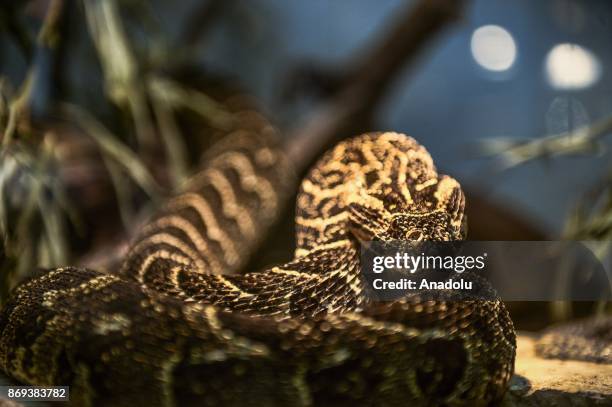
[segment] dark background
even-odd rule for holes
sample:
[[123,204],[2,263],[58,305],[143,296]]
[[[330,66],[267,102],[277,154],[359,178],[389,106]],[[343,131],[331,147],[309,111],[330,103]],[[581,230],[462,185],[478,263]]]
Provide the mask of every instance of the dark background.
[[[610,170],[610,155],[558,158],[533,162],[501,173],[495,171],[490,162],[477,159],[478,153],[475,141],[495,137],[524,138],[540,137],[574,129],[612,114],[612,78],[608,72],[612,59],[612,3],[607,1],[546,0],[542,1],[519,0],[515,1],[481,0],[468,4],[464,18],[438,36],[412,67],[404,71],[378,110],[376,120],[378,129],[401,131],[413,136],[426,146],[441,170],[455,176],[465,187],[478,190],[498,204],[512,210],[553,236],[560,232],[566,215],[580,196]],[[224,23],[217,27],[202,53],[202,61],[233,73],[264,101],[268,110],[282,123],[289,126],[296,121],[301,111],[289,108],[279,101],[278,90],[288,68],[312,60],[327,66],[344,64],[386,32],[395,17],[409,1],[256,0],[237,2]],[[491,71],[477,63],[471,49],[471,39],[476,29],[487,25],[496,25],[507,31],[516,47],[516,56],[508,70]],[[556,84],[546,71],[548,53],[560,44],[571,44],[575,46],[562,48],[565,53],[559,76],[578,81],[573,88]],[[587,52],[592,65],[583,65],[582,50]],[[503,57],[512,53],[501,45],[496,47]],[[598,66],[593,73],[589,66]]]

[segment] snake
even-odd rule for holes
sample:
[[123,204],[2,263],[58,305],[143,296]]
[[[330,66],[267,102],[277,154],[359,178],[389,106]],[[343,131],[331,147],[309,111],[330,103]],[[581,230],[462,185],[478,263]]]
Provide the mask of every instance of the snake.
[[368,133],[346,139],[321,156],[301,182],[295,204],[296,248],[291,261],[262,270],[243,271],[249,257],[256,256],[262,240],[290,195],[293,178],[290,162],[279,143],[264,131],[237,131],[217,143],[207,154],[200,169],[175,196],[170,197],[139,231],[119,270],[110,273],[72,266],[39,271],[15,288],[0,314],[0,368],[19,382],[39,386],[70,385],[70,403],[81,406],[134,405],[189,406],[437,405],[441,406],[488,405],[501,401],[513,373],[516,348],[515,328],[503,302],[498,299],[456,301],[419,293],[393,301],[377,302],[367,298],[360,268],[360,248],[363,241],[457,241],[466,238],[465,196],[457,180],[438,173],[429,152],[413,138],[396,132]]

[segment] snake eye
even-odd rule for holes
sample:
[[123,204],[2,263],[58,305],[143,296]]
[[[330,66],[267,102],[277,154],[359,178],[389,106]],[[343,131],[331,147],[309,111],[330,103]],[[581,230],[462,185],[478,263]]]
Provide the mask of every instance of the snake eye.
[[419,241],[423,239],[423,234],[421,231],[417,230],[412,230],[406,233],[406,240]]

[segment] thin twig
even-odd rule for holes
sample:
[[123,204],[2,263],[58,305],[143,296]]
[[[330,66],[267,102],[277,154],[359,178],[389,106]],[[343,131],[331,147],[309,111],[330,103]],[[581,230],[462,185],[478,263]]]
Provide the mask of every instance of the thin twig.
[[32,88],[27,106],[30,123],[35,124],[48,118],[56,92],[61,88],[62,82],[60,73],[63,67],[61,63],[68,33],[66,25],[70,0],[52,0],[49,5],[43,24],[38,34],[36,48],[34,52],[32,71]]
[[35,103],[35,110],[41,110],[48,101],[48,95],[53,73],[53,53],[60,42],[61,36],[59,32],[62,19],[65,14],[65,7],[64,0],[53,0],[49,6],[37,38],[37,46],[36,53],[42,57],[35,58],[35,64],[31,66],[18,94],[9,104],[7,126],[3,129],[2,144],[5,148],[13,139],[20,117]]
[[114,0],[97,1],[91,0],[83,0],[89,30],[98,52],[100,61],[102,65],[107,95],[116,105],[129,111],[134,121],[135,132],[141,147],[148,152],[155,150],[155,133],[147,104],[146,90],[140,79],[139,66],[132,50],[119,15],[118,6]]
[[38,42],[51,48],[57,44],[59,33],[59,26],[61,22],[64,10],[65,4],[64,0],[52,0],[50,4],[44,21],[38,36]]
[[501,169],[508,169],[535,159],[574,154],[582,154],[602,151],[604,147],[601,143],[601,139],[606,136],[612,134],[612,114],[590,126],[585,126],[576,130],[539,138],[524,140],[502,139],[497,138],[482,140],[481,149],[484,155],[495,156],[500,163]]

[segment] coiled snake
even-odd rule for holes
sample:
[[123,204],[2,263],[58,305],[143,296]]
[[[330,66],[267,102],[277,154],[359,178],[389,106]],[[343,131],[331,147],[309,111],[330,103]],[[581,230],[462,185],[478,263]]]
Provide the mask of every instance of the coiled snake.
[[297,249],[291,262],[259,272],[228,274],[239,270],[273,220],[290,181],[290,164],[279,148],[264,138],[238,131],[213,149],[205,167],[191,180],[186,191],[169,200],[139,234],[119,273],[109,274],[73,267],[49,270],[18,287],[0,315],[0,367],[20,382],[39,385],[71,385],[71,402],[78,405],[438,405],[485,405],[502,398],[514,369],[515,341],[513,325],[502,301],[441,301],[418,297],[387,303],[373,303],[364,296],[359,263],[359,240],[459,240],[464,238],[464,196],[456,180],[438,173],[427,151],[409,136],[393,133],[370,133],[341,142],[315,165],[303,182],[296,202]]

